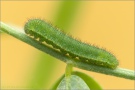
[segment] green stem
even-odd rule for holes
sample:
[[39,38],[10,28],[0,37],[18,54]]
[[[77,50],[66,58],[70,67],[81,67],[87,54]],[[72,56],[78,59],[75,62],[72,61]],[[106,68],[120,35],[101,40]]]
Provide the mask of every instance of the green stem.
[[65,69],[66,73],[65,71],[65,77],[67,77],[71,76],[72,71],[73,67],[73,66],[72,62],[67,62],[66,71]]
[[[41,43],[29,37],[25,34],[23,30],[21,31],[22,30],[17,30],[1,22],[0,23],[0,30],[9,34],[26,43],[27,43],[40,50],[51,55],[52,56],[53,56],[61,60],[62,61],[66,62],[71,61],[71,58],[67,57],[68,56],[63,55],[59,52],[55,50],[54,49],[44,45],[44,44]],[[135,80],[135,71],[126,69],[120,68],[119,67],[113,70],[108,68],[100,67],[101,66],[90,65],[86,63],[82,63],[73,59],[72,60],[72,65],[75,67],[81,68],[82,69],[96,72],[105,74],[110,75],[111,75],[124,78],[127,79]]]
[[65,71],[66,84],[65,82],[66,86],[66,90],[69,90],[69,86],[68,88],[69,85],[68,85],[70,81],[70,78],[73,66],[72,63],[68,62],[70,63],[67,63],[66,70],[65,69],[66,73]]

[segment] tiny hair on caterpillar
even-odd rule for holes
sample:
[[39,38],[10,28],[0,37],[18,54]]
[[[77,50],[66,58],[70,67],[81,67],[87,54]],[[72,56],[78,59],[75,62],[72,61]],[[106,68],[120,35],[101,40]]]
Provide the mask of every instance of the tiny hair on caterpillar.
[[50,45],[52,45],[54,49],[59,49],[61,53],[61,54],[65,54],[66,57],[68,53],[68,56],[74,59],[74,58],[78,58],[81,63],[89,63],[91,66],[91,64],[108,68],[113,69],[115,69],[119,64],[119,63],[116,57],[112,54],[106,50],[102,48],[100,48],[96,46],[82,42],[81,41],[76,39],[65,33],[57,28],[56,28],[51,24],[43,20],[39,19],[30,19],[25,25],[24,27],[25,33],[31,36],[34,36],[35,40],[37,38],[39,38],[39,42],[45,42]]

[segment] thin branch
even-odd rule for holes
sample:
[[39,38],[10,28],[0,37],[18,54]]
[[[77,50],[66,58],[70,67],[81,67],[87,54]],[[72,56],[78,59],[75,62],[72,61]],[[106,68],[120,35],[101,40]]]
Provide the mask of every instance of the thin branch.
[[43,44],[31,38],[25,34],[23,30],[19,30],[15,29],[10,26],[5,24],[2,21],[0,24],[0,30],[9,34],[26,43],[46,53],[50,54],[50,55],[55,57],[56,58],[57,58],[62,61],[66,62],[69,61],[67,62],[71,61],[73,62],[73,66],[76,67],[86,70],[92,71],[105,74],[110,75],[111,75],[124,78],[127,79],[135,80],[135,71],[126,69],[120,68],[119,67],[113,70],[114,69],[111,69],[107,68],[94,65],[91,65],[86,63],[82,63],[73,59],[71,60],[72,59],[67,56],[63,55],[59,52],[48,46],[46,46]]

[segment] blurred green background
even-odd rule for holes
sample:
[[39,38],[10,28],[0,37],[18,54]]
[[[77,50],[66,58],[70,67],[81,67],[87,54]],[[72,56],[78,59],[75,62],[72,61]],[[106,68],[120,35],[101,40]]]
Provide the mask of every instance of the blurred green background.
[[[64,0],[62,1],[1,1],[1,21],[16,27],[22,29],[26,21],[31,18],[39,18],[44,19],[52,23],[61,29],[70,34],[76,38],[83,41],[105,48],[114,54],[118,59],[120,63],[119,67],[127,68],[134,70],[134,2],[132,1],[73,1],[68,1]],[[66,64],[36,49],[25,43],[14,38],[13,37],[3,33],[1,36],[1,83],[3,89],[22,89],[26,88],[37,89],[42,88],[49,89],[65,71]],[[74,67],[74,70],[78,70],[88,74],[92,77],[105,89],[134,89],[134,81],[128,80],[121,78],[114,77],[83,70],[78,69]]]

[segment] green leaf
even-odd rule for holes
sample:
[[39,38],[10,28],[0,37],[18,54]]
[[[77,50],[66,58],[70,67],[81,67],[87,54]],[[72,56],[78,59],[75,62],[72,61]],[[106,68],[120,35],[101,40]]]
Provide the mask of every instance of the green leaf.
[[83,80],[83,78],[82,80],[79,76],[75,75],[72,75],[68,77],[64,77],[58,86],[56,90],[90,90],[88,86]]
[[[83,73],[76,71],[72,72],[72,75],[75,75],[81,78],[82,79],[83,79],[90,89],[91,90],[103,90],[99,84],[91,77]],[[56,90],[61,81],[64,79],[65,74],[63,75],[59,78],[59,79],[53,86],[51,89],[52,90]]]
[[71,74],[76,75],[83,79],[88,86],[89,86],[90,90],[103,90],[99,84],[91,77],[81,72],[76,71]]

